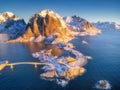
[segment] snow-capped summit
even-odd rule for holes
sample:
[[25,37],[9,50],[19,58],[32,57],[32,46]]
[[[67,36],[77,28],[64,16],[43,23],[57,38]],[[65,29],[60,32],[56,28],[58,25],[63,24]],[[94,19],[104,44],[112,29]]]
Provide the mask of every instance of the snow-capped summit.
[[70,17],[65,17],[64,19],[65,21],[68,25],[70,29],[75,31],[80,32],[81,36],[84,32],[84,35],[88,34],[89,35],[95,35],[100,33],[100,30],[93,26],[91,23],[84,19],[77,16],[74,16]]
[[46,9],[48,10],[43,10],[33,15],[30,19],[27,26],[26,31],[21,37],[16,40],[17,41],[25,42],[32,41],[36,42],[45,41],[50,41],[50,42],[54,41],[54,43],[61,42],[66,42],[70,40],[71,39],[70,34],[72,37],[72,34],[70,30],[69,30],[67,25],[63,19],[60,15],[51,10]]
[[71,16],[73,17],[64,17],[65,22],[72,28],[78,30],[78,31],[82,30],[82,25],[84,25],[84,23],[88,22],[82,18],[75,16]]
[[51,15],[49,16],[53,17],[57,19],[58,18],[63,18],[57,13],[56,13],[53,11],[49,9],[44,9],[46,10],[43,10],[37,13],[38,14],[43,17],[46,17],[46,15]]
[[5,12],[1,14],[0,15],[0,35],[1,37],[6,38],[7,36],[7,39],[3,39],[3,41],[9,39],[14,39],[21,35],[25,30],[26,24],[24,20],[19,18],[19,17],[14,14],[11,12]]
[[60,23],[61,24],[63,28],[67,28],[66,25],[66,24],[62,17],[57,13],[49,9],[44,9],[46,10],[43,10],[35,14],[30,18],[30,23],[32,19],[36,17],[40,17],[45,18],[49,16],[57,20],[59,19]]
[[0,13],[0,23],[4,22],[8,20],[19,20],[20,18],[11,12],[3,12],[5,13]]
[[9,17],[13,17],[15,15],[11,12],[5,12],[2,14]]
[[78,23],[86,20],[82,18],[75,15],[73,16],[70,17],[70,16],[64,18],[64,20],[68,23]]
[[96,27],[102,30],[120,30],[120,24],[119,24],[115,22],[100,22],[100,21],[96,23],[93,23]]

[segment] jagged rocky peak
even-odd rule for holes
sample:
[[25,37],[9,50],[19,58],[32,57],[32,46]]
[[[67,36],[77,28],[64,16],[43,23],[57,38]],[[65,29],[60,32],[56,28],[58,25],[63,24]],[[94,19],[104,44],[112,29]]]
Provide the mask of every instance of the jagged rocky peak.
[[[44,10],[37,13],[33,15],[30,19],[28,23],[28,25],[26,29],[26,32],[22,35],[23,41],[36,41],[36,38],[38,42],[39,40],[37,39],[44,40],[40,38],[50,38],[48,39],[52,38],[52,40],[56,40],[55,39],[56,38],[58,39],[56,39],[57,41],[61,40],[59,41],[65,41],[65,39],[68,40],[65,38],[69,38],[67,37],[72,34],[70,30],[69,30],[67,25],[63,19],[60,15],[51,10],[47,10],[49,9],[45,10]],[[50,41],[49,39],[48,41]]]
[[9,11],[2,13],[0,13],[0,22],[4,22],[8,20],[19,20],[20,18],[11,12],[7,12]]
[[67,25],[63,19],[60,15],[51,10],[50,10],[46,9],[48,10],[43,10],[35,14],[30,18],[26,28],[26,30],[21,36],[16,39],[11,41],[12,42],[41,42],[41,41],[49,43],[54,43],[52,44],[63,42],[67,42],[72,38],[74,37],[73,33],[69,30]]
[[[78,31],[83,33],[83,31],[85,35],[87,34],[90,35],[95,35],[101,32],[100,31],[99,29],[98,29],[89,22],[86,20],[78,16],[75,15],[71,17],[64,17],[65,22],[66,22],[71,30]],[[80,34],[81,34],[81,33],[80,32]],[[85,34],[85,33],[86,33],[86,34]]]
[[66,24],[62,18],[59,14],[54,12],[54,11],[47,9],[45,10],[43,10],[39,12],[32,16],[32,18],[34,18],[38,17],[39,18],[40,17],[45,19],[49,19],[49,17],[54,18],[52,19],[58,20],[59,18],[59,21],[62,27],[66,28]]
[[71,16],[65,17],[63,18],[67,24],[72,25],[80,26],[80,24],[85,24],[83,23],[88,22],[86,20],[78,16],[74,15],[74,16],[69,17]]
[[[30,18],[29,23],[30,24],[33,31],[36,36],[38,36],[40,34],[44,36],[49,36],[51,34],[55,33],[59,33],[60,35],[60,31],[61,33],[65,31],[63,29],[67,29],[67,26],[65,22],[62,18],[61,16],[54,12],[55,11],[50,10],[46,9],[48,10],[44,10],[37,13]],[[62,29],[63,31],[61,31]]]
[[4,11],[3,16],[7,17],[11,17],[16,16],[11,12],[5,12]]
[[26,25],[25,21],[17,16],[11,12],[3,12],[5,13],[1,13],[0,16],[0,35],[2,36],[4,35],[2,34],[6,34],[4,36],[7,36],[8,37],[7,40],[12,39],[14,39],[18,37],[24,33],[26,26]]

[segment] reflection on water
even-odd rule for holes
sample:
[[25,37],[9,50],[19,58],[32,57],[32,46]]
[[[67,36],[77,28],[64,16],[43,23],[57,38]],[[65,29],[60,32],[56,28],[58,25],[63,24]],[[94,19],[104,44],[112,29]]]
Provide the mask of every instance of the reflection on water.
[[[15,89],[20,90],[33,90],[33,89],[37,90],[41,88],[43,90],[47,89],[49,86],[50,85],[51,87],[53,83],[51,83],[47,81],[41,79],[40,76],[41,71],[42,73],[41,66],[38,66],[38,67],[36,70],[33,65],[18,65],[13,67],[15,68],[12,70],[8,67],[7,67],[2,71],[0,73],[0,90],[17,90]],[[7,60],[5,59],[9,60],[9,63],[18,62],[34,62],[32,61],[38,62],[38,60],[33,58],[32,56],[32,52],[36,52],[41,50],[39,49],[44,49],[44,48],[48,49],[52,48],[54,52],[53,53],[53,54],[60,55],[62,53],[62,49],[61,49],[56,46],[52,45],[48,45],[41,43],[4,43],[0,44],[0,61],[3,60]],[[57,52],[55,51],[59,51],[59,53]],[[45,85],[48,84],[49,85],[48,86]],[[43,86],[47,86],[46,87],[45,87]]]
[[36,43],[38,42],[34,43],[31,42],[27,43],[24,44],[27,49],[32,53],[30,54],[37,52],[38,52],[43,49],[49,50],[47,49],[52,49],[52,52],[51,53],[56,56],[60,56],[61,55],[63,50],[57,46],[55,45],[50,44],[52,45],[50,45],[42,43]]
[[34,43],[30,42],[28,43],[24,43],[25,47],[32,53],[37,52],[40,50],[45,48],[46,46],[46,44],[40,43]]
[[4,42],[8,40],[9,40],[10,36],[7,34],[0,34],[0,43]]
[[15,58],[15,56],[18,56],[18,58],[22,55],[27,57],[28,53],[32,58],[32,53],[37,52],[38,52],[43,49],[48,49],[46,50],[51,49],[52,49],[52,54],[58,56],[60,56],[62,54],[63,50],[60,48],[54,45],[50,45],[42,43],[0,43],[0,58],[3,59]]

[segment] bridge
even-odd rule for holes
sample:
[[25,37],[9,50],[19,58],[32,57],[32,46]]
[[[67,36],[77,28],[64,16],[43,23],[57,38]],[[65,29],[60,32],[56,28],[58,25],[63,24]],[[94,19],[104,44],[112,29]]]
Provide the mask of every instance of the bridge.
[[23,64],[34,65],[36,69],[38,65],[51,65],[47,63],[37,62],[20,62],[12,63],[8,63],[8,61],[4,61],[6,62],[2,64],[0,64],[0,71],[2,71],[5,67],[9,66],[12,70],[14,66],[17,65],[25,65]]
[[19,62],[15,63],[11,63],[6,65],[6,66],[10,66],[11,70],[13,67],[13,66],[17,65],[26,64],[34,65],[36,69],[37,67],[37,65],[45,65],[45,63],[35,62]]

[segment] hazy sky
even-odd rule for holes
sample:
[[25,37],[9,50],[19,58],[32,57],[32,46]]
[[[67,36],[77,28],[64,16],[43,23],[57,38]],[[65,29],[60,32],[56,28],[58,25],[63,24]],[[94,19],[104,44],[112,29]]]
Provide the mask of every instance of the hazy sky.
[[29,17],[35,13],[41,10],[46,9],[50,9],[58,13],[62,16],[69,16],[76,15],[84,18],[88,20],[89,21],[93,22],[100,21],[112,21],[119,22],[120,24],[120,0],[0,0],[0,13],[7,11],[10,11],[23,18],[27,21],[28,21]]

